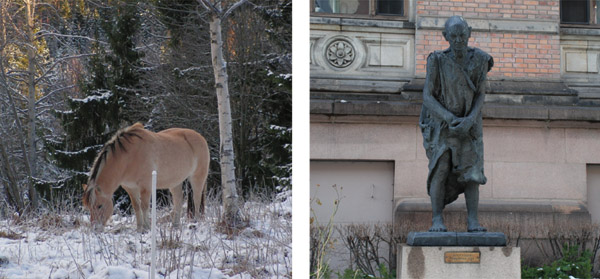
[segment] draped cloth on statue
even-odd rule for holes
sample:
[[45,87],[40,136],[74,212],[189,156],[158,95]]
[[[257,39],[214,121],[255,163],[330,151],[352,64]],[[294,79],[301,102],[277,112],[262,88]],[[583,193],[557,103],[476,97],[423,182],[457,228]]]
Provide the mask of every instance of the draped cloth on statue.
[[[451,159],[450,173],[445,184],[444,206],[456,200],[459,195],[464,192],[466,185],[470,183],[485,184],[487,180],[484,174],[483,160],[482,118],[481,113],[474,117],[474,123],[468,133],[462,134],[450,133],[449,124],[433,115],[425,105],[423,104],[419,122],[423,137],[423,143],[429,162],[429,173],[427,181],[427,188],[429,193],[432,176],[438,164],[439,159],[445,152],[449,152]],[[428,56],[426,82],[431,90],[432,95],[440,104],[457,117],[465,117],[469,114],[480,91],[480,87],[485,87],[486,74],[493,67],[493,60],[491,56],[476,48],[468,48],[465,66],[459,64],[452,58],[450,49],[442,51],[435,51]]]

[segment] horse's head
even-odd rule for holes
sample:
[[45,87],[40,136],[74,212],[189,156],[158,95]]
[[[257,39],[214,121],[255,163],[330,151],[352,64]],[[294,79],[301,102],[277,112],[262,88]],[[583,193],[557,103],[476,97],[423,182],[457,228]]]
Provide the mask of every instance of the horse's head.
[[98,186],[93,181],[91,186],[84,184],[83,185],[84,192],[82,200],[84,207],[90,211],[90,221],[93,228],[97,231],[102,231],[106,223],[112,214],[113,208],[112,196],[102,192]]

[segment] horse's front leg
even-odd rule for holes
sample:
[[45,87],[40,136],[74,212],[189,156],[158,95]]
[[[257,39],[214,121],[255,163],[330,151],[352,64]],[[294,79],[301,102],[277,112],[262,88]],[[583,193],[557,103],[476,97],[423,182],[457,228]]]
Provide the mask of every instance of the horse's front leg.
[[141,193],[141,202],[142,228],[144,231],[149,230],[151,226],[150,219],[150,207],[151,191],[146,190],[142,190]]
[[173,205],[172,213],[171,214],[173,226],[175,226],[176,227],[180,225],[180,221],[182,209],[183,197],[183,193],[182,184],[179,185],[174,187],[170,189],[171,195],[172,195]]
[[124,188],[127,192],[129,194],[130,200],[136,216],[137,230],[141,232],[142,230],[143,232],[143,214],[141,210],[140,205],[141,201],[140,192],[135,190],[126,188],[124,186]]

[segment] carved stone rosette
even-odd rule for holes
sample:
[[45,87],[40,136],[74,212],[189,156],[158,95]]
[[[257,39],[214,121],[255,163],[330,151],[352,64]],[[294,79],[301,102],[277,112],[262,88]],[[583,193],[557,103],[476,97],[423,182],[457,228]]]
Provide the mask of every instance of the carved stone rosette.
[[352,64],[355,58],[355,52],[354,48],[348,41],[344,40],[336,40],[332,42],[327,46],[327,50],[326,57],[328,62],[333,66],[337,68],[344,68]]

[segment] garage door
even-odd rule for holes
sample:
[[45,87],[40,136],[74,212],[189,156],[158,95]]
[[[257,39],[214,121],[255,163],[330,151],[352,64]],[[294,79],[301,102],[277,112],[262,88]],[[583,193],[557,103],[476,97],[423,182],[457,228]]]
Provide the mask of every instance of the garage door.
[[600,223],[600,165],[587,165],[587,189],[588,193],[587,196],[588,210],[591,215],[592,221],[596,223]]
[[335,207],[335,201],[339,199],[339,208],[333,219],[336,224],[361,223],[391,223],[393,219],[393,190],[394,168],[393,162],[351,161],[311,161],[310,172],[311,217],[315,217],[319,225],[326,225]]

